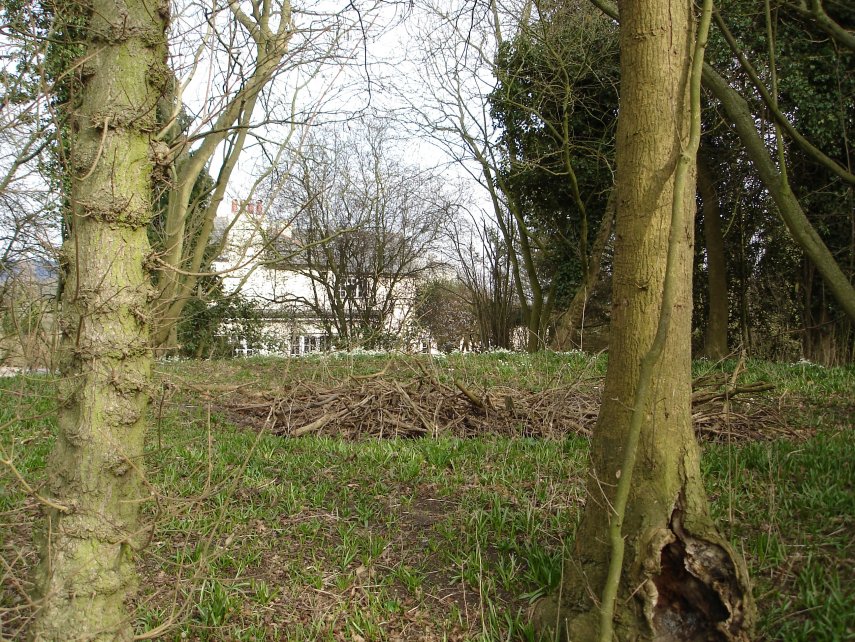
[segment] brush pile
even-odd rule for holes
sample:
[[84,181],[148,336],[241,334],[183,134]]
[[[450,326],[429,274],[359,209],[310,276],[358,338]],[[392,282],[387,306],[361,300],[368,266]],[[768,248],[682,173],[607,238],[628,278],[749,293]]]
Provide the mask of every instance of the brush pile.
[[[602,389],[602,379],[588,377],[534,391],[520,388],[478,386],[455,379],[444,382],[423,368],[404,377],[384,370],[373,375],[351,377],[338,383],[297,382],[274,390],[239,389],[210,391],[193,387],[208,398],[213,408],[221,411],[238,424],[284,436],[325,435],[348,439],[453,436],[463,438],[492,434],[506,436],[558,439],[573,435],[590,437],[596,421]],[[693,382],[693,422],[699,438],[709,441],[732,441],[769,440],[795,436],[797,431],[787,426],[770,384],[761,382],[739,384],[739,371],[705,377]]]

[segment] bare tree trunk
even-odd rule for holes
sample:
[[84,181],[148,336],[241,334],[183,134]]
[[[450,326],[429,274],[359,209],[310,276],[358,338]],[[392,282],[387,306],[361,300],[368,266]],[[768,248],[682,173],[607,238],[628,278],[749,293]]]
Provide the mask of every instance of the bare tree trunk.
[[[560,316],[556,325],[556,331],[552,343],[554,349],[560,351],[572,346],[582,346],[582,320],[585,307],[599,278],[603,256],[607,244],[612,234],[613,223],[615,214],[613,198],[610,197],[607,206],[607,210],[601,222],[587,262],[587,269],[582,281],[566,311]],[[574,341],[573,336],[579,332],[579,341]]]
[[139,503],[145,496],[141,470],[151,368],[148,326],[150,278],[143,264],[150,250],[146,230],[152,216],[152,161],[160,151],[152,138],[155,133],[155,104],[168,79],[165,31],[170,6],[160,0],[94,0],[89,6],[86,53],[79,63],[80,90],[71,107],[71,207],[68,238],[61,253],[65,280],[62,307],[62,378],[59,395],[59,431],[49,467],[48,506],[36,583],[42,599],[31,635],[38,640],[131,640],[133,631],[125,602],[137,584],[132,553],[144,540],[138,521]]
[[704,338],[704,356],[717,360],[724,358],[728,353],[727,337],[729,312],[725,255],[718,199],[710,171],[705,162],[699,156],[698,161],[698,187],[703,205],[704,232],[707,252],[708,312]]
[[[693,5],[690,1],[651,0],[621,4],[621,89],[617,143],[617,214],[609,363],[600,413],[592,444],[592,466],[587,483],[587,503],[559,592],[540,604],[534,613],[536,624],[557,634],[555,640],[589,641],[611,639],[612,617],[601,617],[614,607],[614,631],[618,640],[704,641],[749,639],[754,613],[745,571],[711,521],[699,468],[700,452],[692,429],[690,350],[693,242],[693,216],[683,216],[679,229],[671,230],[671,206],[694,213],[694,172],[692,167],[675,204],[675,174],[678,163],[694,161],[687,154],[690,118],[688,87]],[[669,276],[673,306],[662,305],[670,233],[673,248]],[[628,501],[618,501],[618,484],[629,475]],[[615,578],[616,600],[601,599]],[[626,452],[638,450],[632,466],[627,467]],[[671,316],[661,334],[660,312]],[[617,560],[617,577],[610,577],[610,561]],[[641,381],[643,359],[650,379]],[[651,354],[659,354],[652,368],[647,360]],[[633,433],[631,419],[639,421],[637,433]],[[654,335],[662,350],[654,353]]]

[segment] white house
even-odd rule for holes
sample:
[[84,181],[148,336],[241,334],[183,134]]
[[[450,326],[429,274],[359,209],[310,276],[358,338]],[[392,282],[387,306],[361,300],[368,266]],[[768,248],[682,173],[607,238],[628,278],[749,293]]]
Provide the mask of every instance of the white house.
[[[412,319],[417,284],[413,278],[392,279],[382,274],[348,273],[339,266],[326,270],[322,264],[308,265],[303,255],[307,249],[291,222],[280,223],[267,216],[262,201],[246,202],[232,199],[228,216],[217,216],[217,226],[226,239],[223,251],[211,267],[220,274],[226,294],[238,292],[259,308],[264,319],[264,345],[248,345],[238,337],[242,354],[260,354],[280,353],[298,355],[339,347],[352,346],[367,338],[377,343],[378,337],[395,338],[397,347],[421,350],[426,347]],[[366,327],[370,327],[371,337],[366,336]]]

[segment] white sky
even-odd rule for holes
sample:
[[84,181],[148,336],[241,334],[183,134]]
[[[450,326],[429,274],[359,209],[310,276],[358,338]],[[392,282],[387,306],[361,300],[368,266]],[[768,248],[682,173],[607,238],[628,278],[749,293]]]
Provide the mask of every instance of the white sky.
[[[337,60],[316,61],[306,60],[283,73],[269,93],[267,105],[280,114],[289,112],[293,103],[300,115],[308,117],[313,125],[344,123],[356,113],[386,121],[392,134],[391,147],[403,161],[426,168],[439,167],[450,183],[468,180],[465,171],[449,156],[446,149],[424,133],[425,118],[441,126],[438,98],[449,98],[441,90],[448,79],[422,65],[426,47],[443,48],[447,60],[436,66],[453,70],[474,48],[461,49],[463,33],[479,43],[480,34],[464,24],[475,14],[462,10],[455,24],[464,25],[461,34],[447,28],[436,27],[437,17],[424,7],[430,2],[436,2],[433,12],[451,12],[452,8],[468,6],[463,0],[420,0],[418,4],[385,0],[356,0],[346,4],[329,0],[305,0],[293,13],[298,32],[293,44],[296,51],[309,34],[315,51],[336,42]],[[178,0],[173,11],[171,58],[180,83],[188,82],[182,99],[197,116],[197,124],[216,117],[226,96],[242,81],[240,75],[227,78],[221,73],[228,60],[215,49],[219,38],[232,48],[237,62],[249,68],[253,49],[240,42],[240,31],[227,11],[221,11],[211,23],[205,18],[212,14],[212,3],[224,0]],[[224,202],[228,208],[232,197],[246,198],[256,175],[269,164],[258,141],[248,146],[231,181]],[[477,108],[492,81],[488,74],[477,79],[484,68],[461,81],[469,83],[473,105]],[[260,126],[256,131],[269,151],[288,134],[286,126]],[[476,203],[484,201],[475,182],[468,189]],[[421,132],[417,126],[412,107],[422,110]],[[291,147],[296,147],[303,131],[292,131]],[[240,0],[249,12],[249,0]],[[260,118],[264,110],[258,108],[255,117]],[[483,13],[487,4],[476,3]],[[30,194],[40,191],[30,185]],[[210,172],[217,172],[215,160]],[[352,7],[361,7],[359,16]],[[190,77],[196,59],[200,60]]]
[[[441,167],[450,183],[470,180],[463,170],[436,141],[417,129],[410,102],[424,112],[421,121],[438,109],[436,91],[441,85],[436,68],[454,66],[459,60],[437,64],[433,74],[422,63],[425,46],[448,47],[444,54],[462,58],[461,43],[454,43],[454,38],[463,39],[463,35],[436,28],[437,17],[421,8],[389,3],[361,13],[362,20],[351,10],[333,16],[318,16],[330,2],[310,2],[309,14],[296,10],[294,17],[298,31],[309,21],[345,24],[350,30],[339,34],[339,59],[319,65],[311,63],[295,67],[278,78],[270,93],[279,108],[288,107],[293,98],[299,112],[310,115],[315,125],[344,124],[356,114],[385,121],[393,137],[390,147],[397,148],[399,157],[423,168]],[[210,56],[198,67],[184,95],[184,102],[202,116],[215,114],[221,102],[223,80],[217,71],[223,60]],[[175,66],[186,69],[199,48],[200,37],[207,31],[198,6],[189,6],[175,21],[175,32],[184,32],[173,47]],[[250,145],[245,151],[230,183],[224,206],[230,207],[231,198],[244,198],[248,196],[255,177],[270,165],[259,145]],[[289,134],[282,125],[259,128],[258,133],[268,139],[267,150]],[[217,19],[217,34],[223,38],[229,37],[232,26],[229,16],[224,11]],[[469,88],[472,100],[482,101],[479,92],[489,91],[492,80],[489,76]],[[292,148],[303,132],[292,132]],[[310,81],[295,95],[295,88],[309,77]],[[475,196],[480,189],[474,182],[469,191]],[[467,30],[466,34],[478,39],[478,31]],[[461,80],[471,83],[477,79],[474,74]],[[449,9],[453,2],[441,2],[442,9]],[[264,110],[257,108],[256,117],[261,118]],[[463,12],[462,21],[472,17]],[[441,122],[435,113],[429,117]]]

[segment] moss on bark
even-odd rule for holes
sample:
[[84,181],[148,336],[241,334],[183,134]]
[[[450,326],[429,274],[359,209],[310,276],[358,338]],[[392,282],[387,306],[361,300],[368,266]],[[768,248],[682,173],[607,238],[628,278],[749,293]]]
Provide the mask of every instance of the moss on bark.
[[151,369],[147,311],[151,283],[143,264],[150,250],[145,229],[152,216],[152,183],[151,138],[155,133],[154,107],[161,90],[148,70],[165,63],[167,10],[156,0],[96,0],[88,6],[87,49],[79,67],[81,92],[70,106],[71,142],[69,236],[63,248],[64,282],[61,325],[62,329],[59,431],[49,467],[48,495],[52,503],[39,537],[41,557],[35,581],[42,600],[31,633],[35,640],[132,640],[132,627],[125,603],[136,587],[133,553],[145,539],[138,517],[140,503],[147,496],[142,483],[142,456]]
[[[692,427],[690,351],[693,239],[692,216],[684,216],[680,228],[670,231],[677,163],[689,148],[689,67],[692,39],[692,3],[653,0],[621,4],[621,93],[617,142],[617,213],[610,353],[602,405],[592,444],[592,465],[587,484],[587,501],[571,558],[566,561],[561,590],[538,606],[533,617],[544,633],[579,642],[601,639],[601,601],[614,548],[607,533],[615,515],[616,489],[624,473],[632,413],[636,403],[643,403],[632,482],[620,532],[625,540],[614,615],[614,633],[619,640],[748,640],[755,615],[744,570],[710,520],[699,465],[700,455]],[[651,350],[660,317],[670,235],[675,254],[671,262],[674,301],[662,349],[649,380],[649,394],[638,394],[642,360]],[[694,189],[684,189],[676,205],[694,213]]]

